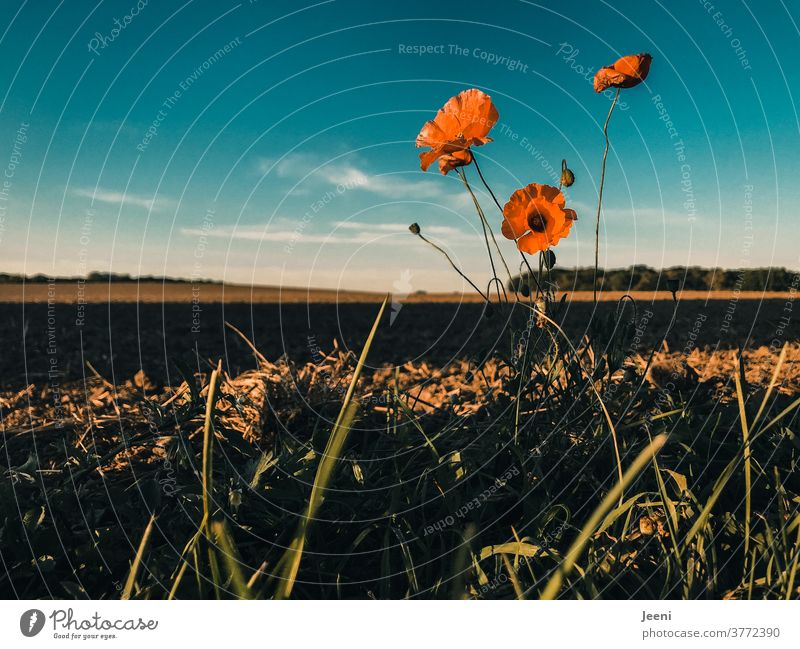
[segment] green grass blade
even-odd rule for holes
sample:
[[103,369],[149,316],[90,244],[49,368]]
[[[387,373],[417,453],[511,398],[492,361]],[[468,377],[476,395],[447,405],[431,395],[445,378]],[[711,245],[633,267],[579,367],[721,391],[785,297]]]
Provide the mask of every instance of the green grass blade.
[[128,575],[121,597],[122,600],[129,600],[133,592],[138,571],[142,561],[142,558],[149,542],[155,520],[155,514],[152,514],[146,527],[142,537]]
[[390,296],[386,295],[363,348],[344,399],[342,406],[327,443],[314,480],[306,511],[298,526],[296,535],[280,561],[282,569],[281,579],[275,595],[276,599],[284,599],[290,596],[299,570],[308,528],[324,498],[324,493],[331,479],[341,451],[349,435],[350,429],[358,409],[358,403],[353,401],[353,394],[386,306]]
[[759,420],[762,415],[776,385],[779,374],[786,357],[788,347],[788,343],[785,343],[781,351],[768,387],[765,393],[759,408],[751,424],[751,429],[755,429]]
[[215,540],[222,555],[223,561],[230,578],[230,587],[239,599],[252,599],[253,595],[247,581],[244,576],[241,567],[242,563],[237,550],[235,542],[225,522],[223,521],[216,521],[212,523],[212,529]]
[[[800,560],[800,525],[797,526],[797,538],[792,552],[793,558],[787,579],[787,583],[785,597],[786,600],[791,600],[794,596],[794,582],[796,577],[798,565],[798,560]],[[799,517],[795,520],[800,520],[800,515]]]
[[209,385],[204,422],[202,462],[202,487],[204,522],[204,527],[207,538],[210,538],[210,527],[211,517],[210,504],[213,487],[213,450],[214,428],[213,420],[216,403],[218,384],[221,371],[221,359],[216,369],[212,372]]
[[667,435],[658,435],[640,453],[624,473],[622,480],[615,485],[606,495],[600,504],[592,514],[565,555],[564,560],[550,579],[539,599],[550,600],[555,599],[560,591],[564,580],[571,572],[585,547],[597,528],[623,492],[626,485],[632,482],[651,460],[661,449],[667,441]]
[[734,373],[737,399],[739,408],[739,417],[741,425],[743,441],[745,492],[744,548],[745,566],[746,571],[746,560],[749,555],[750,539],[751,515],[751,464],[749,434],[750,429],[748,424],[745,406],[745,399],[743,393],[741,375],[743,371],[742,361],[740,356],[737,363],[738,367]]
[[204,423],[202,462],[202,480],[203,526],[207,547],[208,560],[213,584],[218,600],[221,593],[221,579],[217,559],[213,547],[211,525],[211,502],[213,491],[213,460],[214,418],[219,381],[222,370],[222,363],[220,359],[216,369],[212,371],[209,385]]

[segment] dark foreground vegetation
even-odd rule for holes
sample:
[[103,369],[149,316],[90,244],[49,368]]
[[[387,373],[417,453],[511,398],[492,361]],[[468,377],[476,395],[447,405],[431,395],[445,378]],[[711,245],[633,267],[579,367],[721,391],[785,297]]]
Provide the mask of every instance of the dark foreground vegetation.
[[[750,382],[751,368],[740,367],[709,382],[680,360],[670,365],[631,351],[642,315],[615,318],[611,312],[590,328],[590,338],[572,340],[535,318],[516,328],[491,357],[462,361],[440,370],[416,363],[372,372],[351,352],[316,353],[315,362],[269,361],[248,347],[254,369],[231,375],[212,362],[178,363],[179,380],[157,387],[143,373],[113,382],[87,368],[86,379],[4,393],[0,502],[0,595],[5,597],[178,598],[214,597],[377,598],[796,598],[800,593],[800,486],[798,482],[797,394],[783,381],[790,365],[784,351],[764,382]],[[364,352],[392,331],[385,312]]]

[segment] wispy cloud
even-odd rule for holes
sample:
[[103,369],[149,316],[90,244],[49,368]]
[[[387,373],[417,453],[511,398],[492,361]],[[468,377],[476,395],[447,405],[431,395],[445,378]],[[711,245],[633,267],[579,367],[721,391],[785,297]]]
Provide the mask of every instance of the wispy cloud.
[[[321,244],[358,245],[383,239],[388,235],[399,234],[400,238],[392,238],[392,246],[401,245],[420,245],[409,233],[407,224],[393,223],[376,224],[350,221],[344,222],[340,221],[335,223],[330,232],[311,232],[299,227],[295,229],[272,229],[260,227],[219,227],[209,231],[205,231],[199,228],[182,228],[180,234],[187,236],[224,238],[225,239],[279,243],[304,244]],[[428,226],[425,232],[434,237],[442,237],[450,245],[471,241],[468,234],[450,226]]]
[[[365,231],[392,232],[407,234],[408,230],[409,224],[397,223],[379,223],[379,224],[354,221],[338,221],[333,224],[340,229]],[[448,226],[426,225],[425,230],[426,233],[439,236],[456,237],[463,237],[468,234],[454,227]]]
[[156,211],[170,207],[173,204],[171,200],[161,197],[157,198],[105,189],[100,187],[94,188],[78,188],[72,190],[72,194],[79,197],[89,198],[96,202],[99,202],[116,205],[123,205],[139,207],[148,210]]
[[219,228],[206,232],[198,228],[182,228],[180,233],[187,236],[199,236],[251,241],[300,244],[356,244],[367,243],[375,240],[386,232],[377,233],[368,231],[356,233],[338,234],[332,233],[324,234],[307,232],[300,230],[266,230],[262,228]]
[[303,182],[320,182],[332,188],[339,188],[345,191],[365,192],[392,199],[406,199],[410,197],[419,200],[428,200],[438,202],[446,202],[456,207],[463,207],[468,196],[463,191],[453,192],[435,175],[419,179],[415,166],[410,166],[409,171],[369,174],[359,162],[337,160],[326,164],[321,158],[307,154],[292,154],[279,160],[271,159],[260,159],[258,169],[261,175],[274,174],[279,178],[291,179]]
[[[641,223],[654,224],[666,223],[671,224],[687,223],[689,215],[685,212],[676,211],[668,208],[652,207],[602,207],[602,213],[604,217],[614,222],[631,223],[635,220]],[[589,217],[593,219],[597,209],[597,205],[591,205],[577,201],[570,206],[576,210],[580,217]]]
[[443,189],[440,183],[435,182],[431,179],[419,180],[408,179],[408,172],[369,175],[357,167],[352,165],[337,166],[329,165],[320,169],[320,175],[331,184],[354,190],[366,191],[386,198],[401,199],[412,197],[416,199],[439,200],[451,198],[451,193]]

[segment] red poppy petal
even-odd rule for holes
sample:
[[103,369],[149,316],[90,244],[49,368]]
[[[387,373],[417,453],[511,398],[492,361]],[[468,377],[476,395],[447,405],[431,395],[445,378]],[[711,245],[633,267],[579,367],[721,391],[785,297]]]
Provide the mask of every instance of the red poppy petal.
[[547,240],[543,233],[533,232],[529,232],[517,240],[517,246],[519,250],[527,253],[532,254],[545,250],[549,247]]
[[420,160],[420,164],[422,171],[426,171],[429,167],[441,154],[441,149],[433,149],[419,154]]
[[603,67],[595,74],[594,81],[594,89],[596,93],[601,93],[610,87],[616,87],[621,85],[625,81],[626,77],[625,75],[617,71],[612,67]]

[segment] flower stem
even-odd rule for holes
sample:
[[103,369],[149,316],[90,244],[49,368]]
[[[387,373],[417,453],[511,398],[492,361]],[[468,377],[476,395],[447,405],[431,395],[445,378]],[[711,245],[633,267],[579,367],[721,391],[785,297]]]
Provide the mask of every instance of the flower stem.
[[620,88],[618,88],[609,110],[604,126],[605,147],[602,162],[598,201],[598,205],[596,221],[595,260],[593,283],[593,302],[596,306],[597,298],[597,281],[599,262],[599,230],[604,184],[607,155],[609,150],[609,145],[608,128],[612,113],[617,102],[620,92]]
[[466,281],[471,285],[474,290],[478,292],[487,303],[491,303],[489,299],[455,264],[447,252],[420,233],[416,233],[418,237],[427,243],[444,256],[456,272]]
[[[489,194],[498,208],[502,218],[503,216],[503,209],[496,196],[483,175],[477,160],[477,156],[473,153],[473,162],[480,179]],[[509,279],[513,284],[513,277],[496,240],[493,231],[489,227],[489,231],[492,237],[493,242],[497,250],[504,267],[509,277]],[[524,261],[524,254],[520,252]],[[483,217],[485,221],[485,215]]]
[[[484,178],[477,160],[477,156],[473,153],[473,161],[480,179],[500,211],[501,217],[505,218],[503,213],[503,209],[496,196]],[[530,278],[537,283],[537,292],[544,293],[524,253],[520,249],[519,253],[522,260],[528,268]],[[501,258],[510,277],[511,277],[510,273],[501,252]],[[513,284],[513,277],[510,282]]]
[[[489,233],[491,233],[492,238],[502,260],[502,255],[499,250],[499,248],[481,207],[466,177],[466,175],[462,169],[458,169],[458,173],[462,180],[472,199],[481,222],[483,233],[493,275],[492,282],[502,284],[497,276],[495,265],[489,241]],[[500,292],[497,288],[498,299],[501,299]],[[506,268],[507,273],[508,269],[503,258],[503,263]],[[509,271],[509,279],[511,278]]]
[[486,181],[483,175],[477,160],[477,156],[473,153],[473,163],[480,178],[483,184],[491,196],[501,213],[503,212],[502,207],[497,199],[495,195]]

